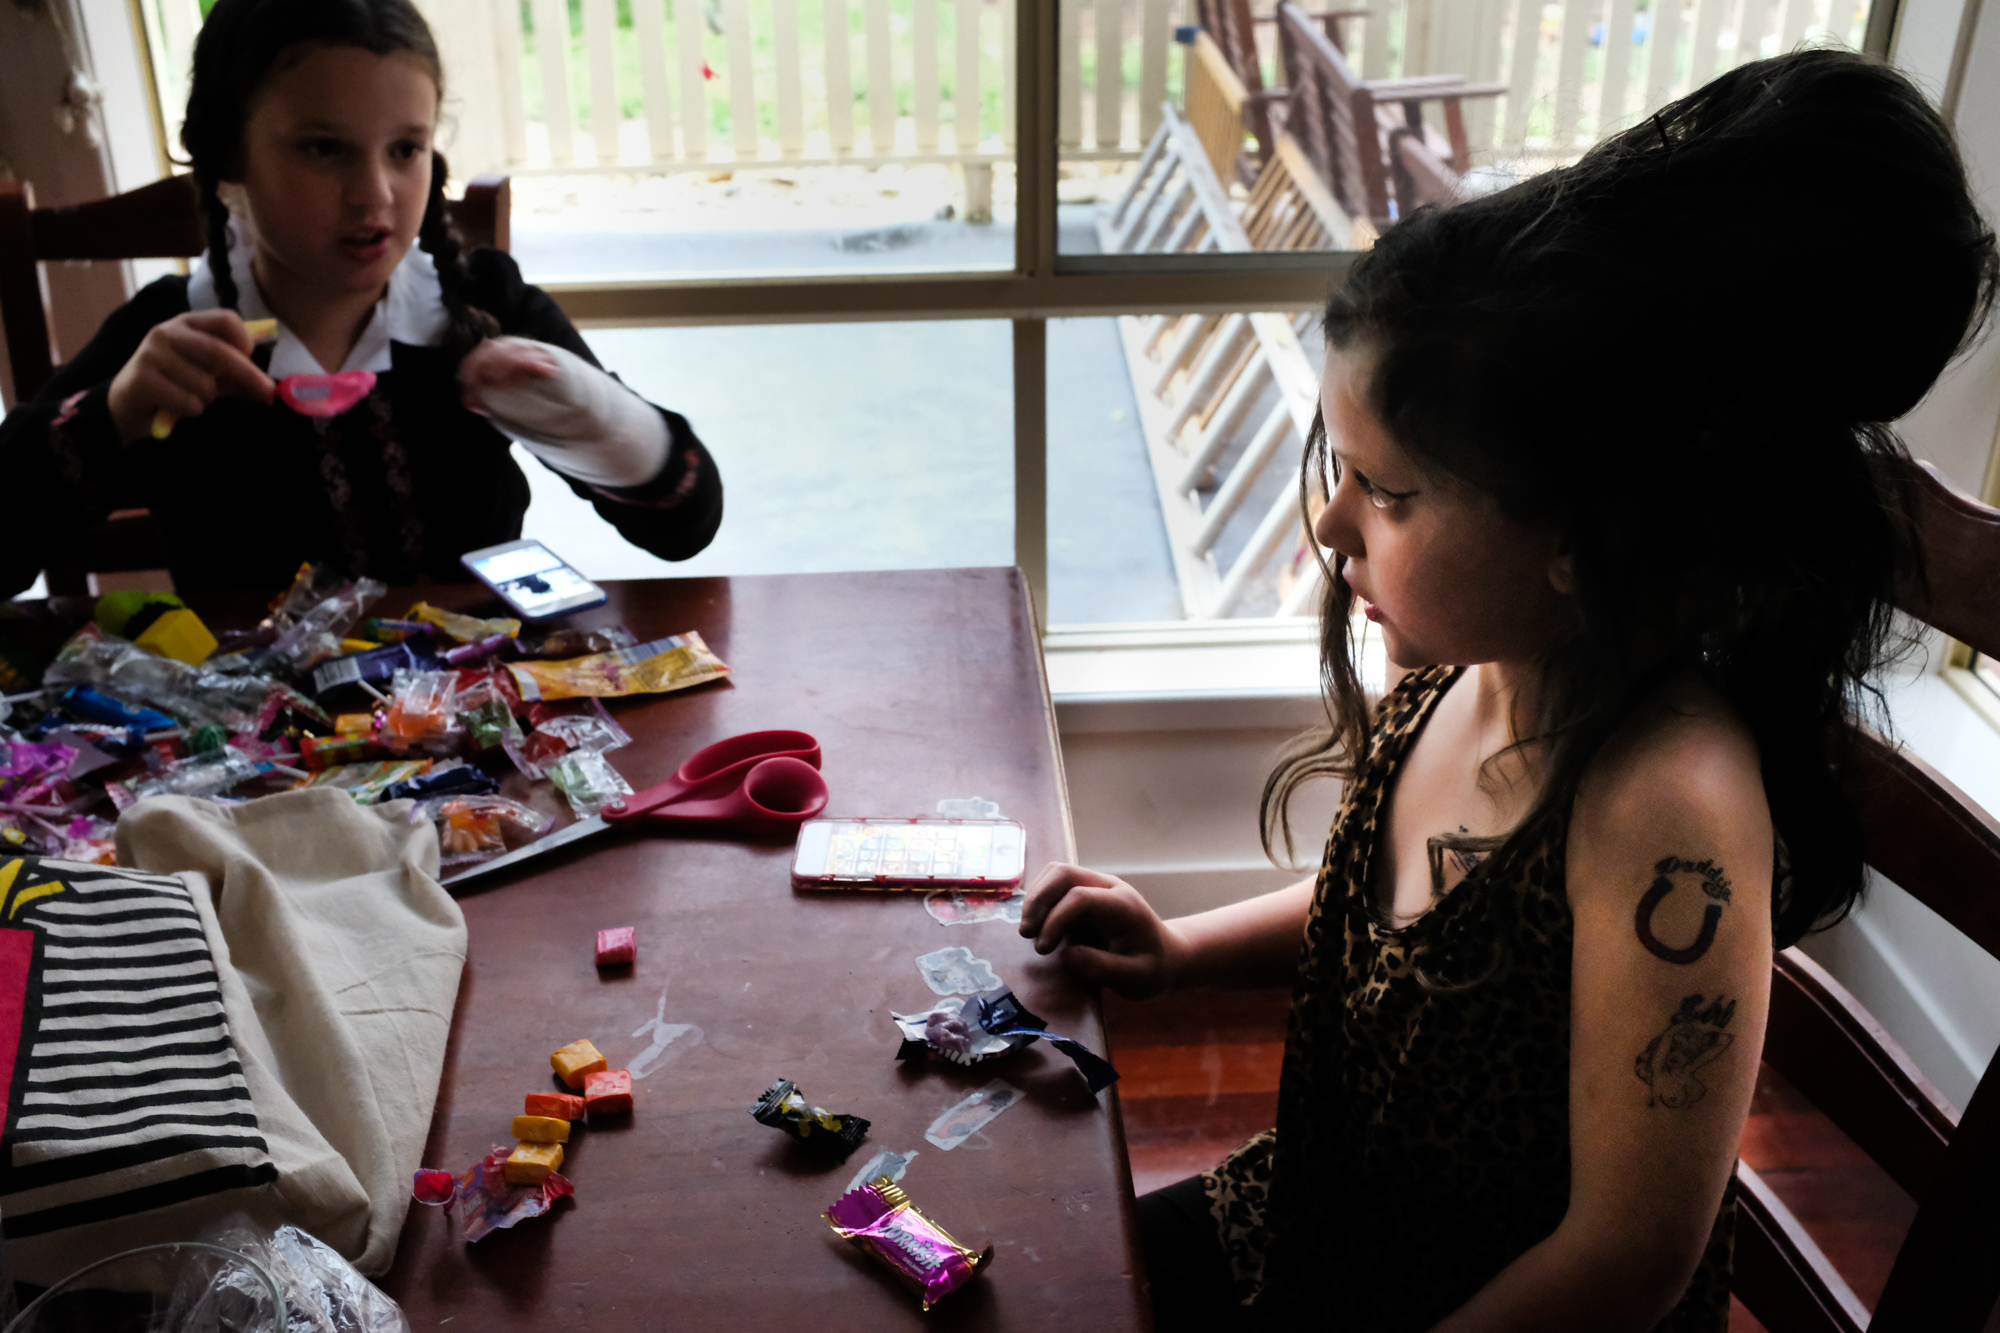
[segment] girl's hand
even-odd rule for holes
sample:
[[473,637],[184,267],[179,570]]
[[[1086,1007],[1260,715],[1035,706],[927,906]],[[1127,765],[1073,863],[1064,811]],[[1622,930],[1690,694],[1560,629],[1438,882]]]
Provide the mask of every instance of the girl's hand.
[[149,434],[155,414],[163,411],[176,418],[195,417],[218,397],[233,396],[268,404],[274,399],[276,383],[251,361],[252,341],[237,311],[217,309],[181,314],[154,327],[113,380],[107,402],[121,441],[129,444]]
[[555,378],[563,372],[561,366],[541,345],[532,340],[512,337],[500,337],[484,340],[462,359],[458,373],[464,405],[470,410],[488,416],[492,412],[484,398],[484,390],[514,387],[524,383]]
[[1019,934],[1034,939],[1037,952],[1044,955],[1061,950],[1061,961],[1073,973],[1129,999],[1149,999],[1174,987],[1190,946],[1179,930],[1162,920],[1134,887],[1117,878],[1074,865],[1051,862],[1031,883],[1023,908]]

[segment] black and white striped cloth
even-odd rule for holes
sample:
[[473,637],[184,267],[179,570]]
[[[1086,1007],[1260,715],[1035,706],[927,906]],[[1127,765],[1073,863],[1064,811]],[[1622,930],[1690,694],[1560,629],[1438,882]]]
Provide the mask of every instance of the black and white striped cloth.
[[10,1069],[0,1175],[0,1221],[9,1240],[95,1223],[277,1178],[225,1016],[217,969],[192,896],[179,879],[20,856],[0,862],[0,1069]]

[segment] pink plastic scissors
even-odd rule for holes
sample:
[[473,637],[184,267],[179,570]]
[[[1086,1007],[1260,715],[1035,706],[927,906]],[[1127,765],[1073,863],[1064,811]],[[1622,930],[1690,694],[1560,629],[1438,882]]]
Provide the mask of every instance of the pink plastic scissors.
[[670,779],[608,805],[600,814],[579,821],[533,843],[450,876],[451,885],[516,864],[612,827],[706,831],[762,839],[792,837],[801,823],[820,814],[828,803],[828,789],[819,769],[822,753],[815,737],[797,730],[771,730],[741,734],[709,745],[688,758]]
[[602,814],[607,824],[676,828],[706,828],[756,836],[778,836],[795,833],[800,824],[824,811],[829,793],[819,769],[821,752],[815,737],[800,731],[772,730],[748,733],[711,744],[687,759],[670,779],[606,806]]

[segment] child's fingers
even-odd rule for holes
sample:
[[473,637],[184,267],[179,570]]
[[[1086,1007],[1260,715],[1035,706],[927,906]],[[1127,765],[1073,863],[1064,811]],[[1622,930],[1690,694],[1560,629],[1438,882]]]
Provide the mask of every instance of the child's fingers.
[[1079,885],[1110,887],[1118,882],[1113,877],[1068,863],[1052,862],[1045,866],[1030,885],[1025,898],[1019,932],[1023,937],[1031,937],[1039,933],[1046,917],[1072,887]]
[[1035,938],[1036,952],[1047,955],[1067,940],[1085,939],[1095,942],[1119,939],[1127,935],[1138,921],[1139,914],[1117,889],[1077,884],[1049,912]]
[[210,337],[226,343],[247,357],[254,348],[254,341],[241,315],[235,310],[220,308],[190,313],[182,318],[181,323]]
[[[211,384],[208,395],[211,399],[226,393],[268,403],[275,394],[275,384],[234,341],[213,335],[204,328],[186,327],[169,333],[164,339],[169,355],[162,358],[164,363],[177,359],[208,377]],[[241,323],[238,319],[235,333],[242,334]]]

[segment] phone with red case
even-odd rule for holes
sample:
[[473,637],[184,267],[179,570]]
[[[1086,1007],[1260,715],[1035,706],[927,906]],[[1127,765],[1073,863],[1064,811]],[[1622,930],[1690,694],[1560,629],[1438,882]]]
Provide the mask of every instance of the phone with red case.
[[932,816],[907,818],[815,819],[801,825],[793,869],[795,885],[830,889],[1011,891],[1021,883],[1025,854],[1025,830],[1018,822],[1004,819],[956,819]]

